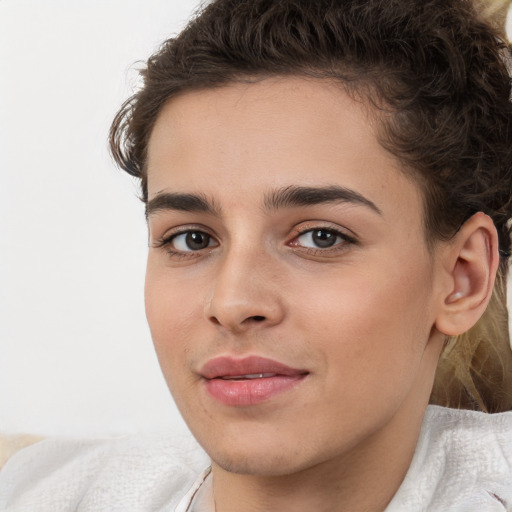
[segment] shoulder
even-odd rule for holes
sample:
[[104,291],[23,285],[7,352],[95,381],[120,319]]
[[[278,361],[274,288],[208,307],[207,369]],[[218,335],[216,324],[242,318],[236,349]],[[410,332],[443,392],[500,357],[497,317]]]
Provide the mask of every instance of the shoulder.
[[48,512],[56,510],[76,510],[79,506],[88,511],[157,511],[175,505],[188,490],[209,461],[192,437],[185,434],[181,435],[154,434],[105,439],[72,440],[68,439],[48,439],[23,449],[11,458],[0,473],[0,509],[9,512]]
[[42,440],[42,437],[31,435],[0,435],[0,470],[15,453],[28,446]]
[[[472,510],[505,512],[512,510],[512,412],[489,414],[472,411],[451,409],[435,406],[428,406],[413,460],[408,473],[398,492],[387,511],[412,510],[446,511],[455,512]],[[405,503],[410,508],[404,508]]]

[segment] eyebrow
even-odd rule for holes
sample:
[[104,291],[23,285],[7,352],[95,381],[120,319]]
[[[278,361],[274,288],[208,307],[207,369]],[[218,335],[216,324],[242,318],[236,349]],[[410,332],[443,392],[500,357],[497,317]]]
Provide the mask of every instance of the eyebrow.
[[160,192],[146,204],[146,218],[161,211],[170,210],[189,212],[200,212],[220,216],[220,208],[217,207],[214,200],[209,198],[206,195],[200,194],[178,193]]
[[301,206],[310,206],[334,202],[349,203],[368,207],[376,213],[382,215],[380,208],[373,202],[359,193],[351,189],[339,186],[313,187],[290,186],[274,191],[266,196],[264,203],[266,209],[271,210]]
[[[349,188],[338,186],[314,187],[289,186],[271,192],[265,196],[264,207],[268,210],[274,210],[304,206],[311,206],[329,203],[349,203],[367,207],[382,216],[381,210],[373,202],[357,192]],[[169,210],[188,212],[199,212],[219,216],[221,211],[213,199],[201,194],[160,192],[146,204],[146,218],[159,212]]]

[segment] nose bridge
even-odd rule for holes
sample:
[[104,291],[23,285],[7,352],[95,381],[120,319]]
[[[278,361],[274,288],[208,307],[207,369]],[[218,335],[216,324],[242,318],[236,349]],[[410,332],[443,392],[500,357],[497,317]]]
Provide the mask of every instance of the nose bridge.
[[277,273],[275,258],[260,246],[247,242],[233,243],[219,259],[209,301],[206,306],[206,314],[211,321],[233,331],[242,331],[256,326],[260,327],[274,325],[282,320],[284,312],[278,285],[275,280]]

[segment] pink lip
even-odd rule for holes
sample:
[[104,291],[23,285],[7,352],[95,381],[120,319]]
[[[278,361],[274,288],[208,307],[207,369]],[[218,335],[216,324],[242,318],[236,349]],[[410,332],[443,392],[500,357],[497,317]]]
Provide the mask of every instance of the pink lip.
[[[212,359],[205,364],[199,373],[205,380],[206,391],[216,400],[226,405],[235,406],[242,406],[255,405],[263,402],[294,387],[309,374],[306,370],[293,368],[273,360],[256,356],[252,356],[240,359],[225,356]],[[246,376],[253,376],[263,374],[262,378],[245,378],[230,380],[229,377]]]

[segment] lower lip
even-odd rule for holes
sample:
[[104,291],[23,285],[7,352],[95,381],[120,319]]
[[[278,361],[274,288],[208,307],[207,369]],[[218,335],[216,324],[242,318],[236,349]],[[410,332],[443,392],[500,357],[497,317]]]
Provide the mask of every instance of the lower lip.
[[304,373],[299,375],[285,376],[277,376],[264,378],[241,380],[209,379],[205,380],[207,392],[216,400],[226,405],[233,406],[248,406],[262,403],[281,393],[285,392],[293,388],[303,380],[306,376]]

